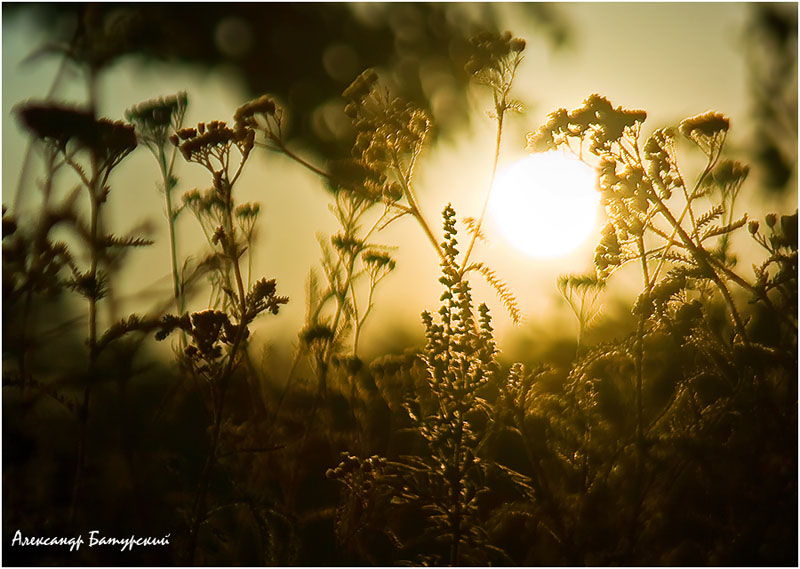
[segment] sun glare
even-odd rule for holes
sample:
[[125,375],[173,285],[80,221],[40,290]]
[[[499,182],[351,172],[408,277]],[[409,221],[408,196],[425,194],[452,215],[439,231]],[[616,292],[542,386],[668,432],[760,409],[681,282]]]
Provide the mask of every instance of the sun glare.
[[518,161],[500,173],[494,185],[489,206],[490,214],[503,236],[516,248],[533,257],[550,258],[564,255],[576,249],[590,236],[596,225],[599,196],[595,188],[595,174],[592,168],[570,154],[559,151],[534,154]]

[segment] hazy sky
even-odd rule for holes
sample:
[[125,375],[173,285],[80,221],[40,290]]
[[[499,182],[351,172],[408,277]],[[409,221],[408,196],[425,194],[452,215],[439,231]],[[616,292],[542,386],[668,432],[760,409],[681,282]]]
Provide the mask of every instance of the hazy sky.
[[[598,92],[618,105],[648,110],[647,132],[714,107],[732,118],[731,148],[741,147],[746,131],[748,100],[741,34],[748,7],[739,3],[618,3],[567,3],[558,5],[575,33],[572,46],[554,53],[521,14],[519,5],[507,5],[505,27],[529,41],[515,93],[527,105],[527,113],[510,121],[500,163],[507,165],[524,154],[524,133],[539,126],[547,113],[559,107],[576,108],[588,94]],[[240,188],[240,199],[262,202],[260,241],[253,274],[278,278],[279,292],[291,296],[291,304],[259,333],[265,338],[277,330],[286,339],[285,330],[299,330],[305,308],[304,283],[310,267],[318,267],[317,233],[329,235],[337,229],[327,207],[328,196],[317,179],[279,157],[259,153],[251,161]],[[479,213],[492,159],[493,124],[485,115],[491,101],[487,93],[474,88],[472,101],[475,117],[472,133],[427,151],[420,166],[418,184],[421,204],[432,225],[439,228],[439,215],[446,203],[452,202],[461,218]],[[191,99],[186,124],[215,119],[230,120],[234,109],[248,98],[232,79],[223,73],[204,76],[189,70],[121,62],[101,78],[101,114],[121,120],[125,109],[143,100],[185,90]],[[406,326],[414,338],[421,339],[420,311],[438,307],[438,258],[411,220],[403,220],[379,236],[380,242],[397,246],[398,269],[381,287],[370,329],[364,335],[384,344],[393,344],[396,327]],[[546,262],[524,257],[490,234],[491,243],[476,250],[476,256],[492,265],[517,294],[527,322],[514,331],[490,290],[476,285],[476,298],[491,306],[501,341],[530,337],[538,322],[556,313],[570,325],[569,314],[557,294],[555,283],[559,273],[585,271],[591,267],[593,242],[568,257]],[[113,213],[112,227],[130,228],[147,219],[155,221],[157,244],[149,250],[134,252],[120,283],[126,295],[145,287],[156,287],[167,296],[171,288],[161,197],[153,187],[158,174],[151,156],[143,150],[130,157],[115,171],[110,207]],[[26,143],[10,113],[14,103],[44,96],[53,78],[57,63],[52,57],[21,65],[21,61],[47,40],[25,20],[3,19],[3,69],[3,204],[12,202]],[[186,164],[178,171],[183,189],[208,185],[201,168]],[[195,221],[186,215],[180,228],[183,239],[197,242],[182,249],[184,256],[202,250]],[[85,96],[75,79],[61,97],[80,102]]]

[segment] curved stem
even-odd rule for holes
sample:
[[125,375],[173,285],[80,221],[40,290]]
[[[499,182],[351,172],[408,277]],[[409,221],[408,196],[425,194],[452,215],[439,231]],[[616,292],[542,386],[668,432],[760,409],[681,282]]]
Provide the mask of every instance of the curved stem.
[[404,193],[409,203],[410,212],[420,225],[432,245],[433,245],[441,260],[445,260],[446,258],[440,244],[434,235],[429,225],[425,219],[417,202],[416,197],[410,182],[406,180],[403,174],[399,159],[395,151],[393,154],[393,164],[404,191]]

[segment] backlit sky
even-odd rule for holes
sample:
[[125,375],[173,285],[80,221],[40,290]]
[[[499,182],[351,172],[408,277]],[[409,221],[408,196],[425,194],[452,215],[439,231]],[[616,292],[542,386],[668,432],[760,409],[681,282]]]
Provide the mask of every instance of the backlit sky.
[[[574,33],[571,46],[554,53],[514,4],[506,5],[504,27],[529,41],[515,93],[526,105],[528,112],[509,121],[500,167],[524,155],[524,133],[537,127],[549,112],[559,107],[575,108],[591,93],[602,93],[614,104],[648,110],[647,132],[712,108],[731,117],[730,149],[741,148],[747,132],[748,95],[741,34],[749,7],[738,3],[617,3],[566,3],[558,5]],[[327,208],[328,196],[316,178],[280,157],[256,153],[240,186],[240,200],[262,202],[260,238],[253,274],[278,278],[279,292],[292,298],[285,310],[258,333],[281,348],[296,337],[286,330],[300,330],[305,309],[304,283],[310,267],[319,267],[318,233],[330,235],[337,227]],[[534,260],[514,251],[490,230],[490,242],[476,249],[476,257],[489,263],[517,295],[527,322],[514,329],[490,289],[476,284],[476,298],[492,307],[501,348],[526,342],[557,316],[568,336],[574,324],[554,285],[559,274],[591,269],[593,241],[571,255],[552,261]],[[364,335],[374,340],[373,351],[404,342],[406,337],[422,342],[421,310],[436,310],[440,291],[437,257],[411,220],[403,220],[378,236],[381,243],[397,245],[398,270],[380,286],[373,318]],[[470,93],[475,119],[470,131],[424,153],[417,184],[422,208],[435,228],[445,203],[452,202],[460,218],[478,214],[490,172],[494,124],[485,116],[491,101],[488,93],[476,88]],[[183,90],[188,92],[190,103],[186,124],[216,119],[231,120],[234,109],[250,97],[226,74],[202,75],[189,70],[122,62],[101,78],[100,114],[121,120],[125,109],[138,102]],[[158,174],[151,156],[143,150],[126,159],[112,178],[112,227],[131,228],[148,218],[156,224],[155,247],[134,253],[120,283],[124,295],[145,288],[168,297],[171,285],[162,201],[154,186]],[[21,61],[47,40],[24,19],[3,19],[3,85],[3,204],[13,202],[26,142],[10,112],[14,104],[29,98],[44,98],[58,65],[53,57],[21,65]],[[183,256],[203,251],[196,223],[188,215],[182,220]],[[186,164],[178,171],[183,189],[207,185],[202,169]],[[60,95],[64,100],[83,101],[85,96],[76,77]],[[772,204],[759,204],[767,212]]]

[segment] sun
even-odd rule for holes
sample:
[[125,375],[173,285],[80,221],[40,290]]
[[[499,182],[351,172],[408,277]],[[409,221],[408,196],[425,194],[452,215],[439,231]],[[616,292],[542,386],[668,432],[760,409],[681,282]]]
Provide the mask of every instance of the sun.
[[489,205],[489,213],[501,233],[514,247],[531,256],[541,258],[551,258],[565,255],[573,251],[586,241],[596,227],[600,196],[596,190],[596,176],[593,169],[571,154],[559,150],[531,155],[518,161],[500,173],[493,187]]

